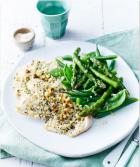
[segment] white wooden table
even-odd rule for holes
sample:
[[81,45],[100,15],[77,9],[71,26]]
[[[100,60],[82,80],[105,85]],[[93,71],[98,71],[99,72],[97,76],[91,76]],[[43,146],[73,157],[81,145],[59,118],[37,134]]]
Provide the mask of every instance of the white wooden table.
[[[139,22],[138,20],[139,0],[70,0],[72,4],[72,8],[70,13],[69,22],[65,36],[60,40],[84,40],[98,37],[99,36],[117,31],[120,31],[132,28],[138,26]],[[37,0],[0,0],[1,7],[0,14],[0,47],[1,51],[0,58],[0,67],[2,72],[0,77],[5,77],[12,68],[15,62],[23,53],[17,49],[13,41],[12,35],[15,29],[25,26],[26,27],[30,27],[34,29],[36,33],[36,40],[35,45],[33,49],[49,44],[56,42],[59,42],[59,40],[54,41],[50,39],[44,37],[44,34],[40,22],[39,16],[36,10],[35,5]],[[6,159],[0,160],[0,167],[30,167],[32,166],[37,167],[41,167],[41,165],[15,158]]]

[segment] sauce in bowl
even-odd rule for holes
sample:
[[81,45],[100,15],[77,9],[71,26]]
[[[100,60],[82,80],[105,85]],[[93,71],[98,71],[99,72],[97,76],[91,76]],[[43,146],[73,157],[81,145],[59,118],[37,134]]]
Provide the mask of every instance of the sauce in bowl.
[[25,51],[31,49],[32,46],[35,38],[35,34],[33,30],[26,28],[20,28],[22,29],[18,29],[14,34],[14,38],[16,43],[20,48],[21,49]]

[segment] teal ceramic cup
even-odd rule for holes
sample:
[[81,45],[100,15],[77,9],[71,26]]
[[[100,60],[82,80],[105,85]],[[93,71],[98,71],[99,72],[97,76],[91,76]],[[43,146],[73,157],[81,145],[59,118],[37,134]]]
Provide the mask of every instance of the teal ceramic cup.
[[37,3],[37,8],[41,15],[41,21],[46,35],[51,38],[56,39],[58,39],[62,37],[65,33],[66,28],[68,21],[68,16],[70,8],[69,7],[68,3],[65,2],[67,1],[61,0],[39,0]]

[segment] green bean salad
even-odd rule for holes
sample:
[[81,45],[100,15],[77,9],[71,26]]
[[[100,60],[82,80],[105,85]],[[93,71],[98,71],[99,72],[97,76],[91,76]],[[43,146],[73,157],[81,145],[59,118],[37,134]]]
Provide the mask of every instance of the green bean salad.
[[100,118],[112,113],[112,112],[117,111],[121,108],[126,106],[139,100],[130,96],[130,94],[123,83],[123,78],[117,76],[117,72],[115,68],[116,61],[117,57],[116,55],[112,55],[104,56],[100,53],[98,46],[97,46],[95,51],[88,53],[80,54],[81,48],[77,48],[72,55],[67,55],[60,57],[56,58],[56,60],[58,67],[51,70],[50,73],[53,77],[58,78],[62,81],[61,82],[65,88],[67,94],[74,103],[81,108],[80,116],[86,116],[91,115],[95,118]]

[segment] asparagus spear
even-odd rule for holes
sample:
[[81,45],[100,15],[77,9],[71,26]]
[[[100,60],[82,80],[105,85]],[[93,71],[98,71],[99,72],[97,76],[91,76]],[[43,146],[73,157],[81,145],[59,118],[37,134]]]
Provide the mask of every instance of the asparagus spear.
[[93,57],[92,58],[91,56],[90,61],[93,62],[93,66],[94,65],[99,68],[99,67],[102,68],[109,68],[107,67],[106,67],[105,63],[100,61],[100,60],[97,59]]
[[94,74],[102,80],[104,81],[115,88],[117,88],[119,85],[119,83],[102,74],[96,70],[91,67],[90,68],[90,69],[92,72]]
[[109,70],[107,64],[106,60],[99,60],[95,58],[90,58],[90,60],[93,64],[93,68],[99,69],[98,70],[98,71],[110,77],[112,77],[112,75]]
[[87,74],[88,70],[83,66],[79,58],[78,57],[74,57],[73,60],[75,63],[76,65],[77,63],[77,65],[84,74]]
[[84,74],[83,76],[80,80],[75,86],[75,89],[77,89],[85,82],[86,76]]
[[82,116],[93,115],[95,111],[99,109],[100,106],[101,108],[102,104],[104,104],[107,99],[111,94],[113,90],[113,88],[114,87],[110,86],[109,87],[103,94],[100,99],[98,99],[95,103],[91,103],[91,105],[85,108],[80,114]]
[[77,48],[74,53],[73,56],[73,70],[72,83],[72,85],[73,89],[76,82],[76,73],[77,69],[76,71],[77,66],[74,60],[77,56],[78,57],[79,52],[80,54],[81,49],[79,48]]
[[86,76],[91,80],[93,80],[93,78],[92,74],[88,74],[88,70],[83,66],[81,62],[78,58],[79,57],[74,57],[73,60],[75,63],[75,65],[76,63],[79,68],[85,75]]
[[94,78],[92,74],[88,72],[88,71],[82,64],[79,58],[78,57],[74,57],[73,60],[75,63],[76,65],[77,63],[77,65],[81,71],[85,74],[86,77],[90,79],[90,80],[94,82],[95,86],[98,86],[102,88],[105,88],[106,86],[103,82],[99,80]]

